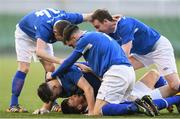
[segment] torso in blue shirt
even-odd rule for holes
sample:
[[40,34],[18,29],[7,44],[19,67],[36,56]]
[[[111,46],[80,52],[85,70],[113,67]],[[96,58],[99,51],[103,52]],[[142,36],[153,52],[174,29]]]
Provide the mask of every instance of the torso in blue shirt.
[[96,78],[92,73],[82,73],[78,67],[73,65],[72,67],[68,69],[65,73],[58,76],[61,81],[63,89],[63,92],[61,96],[59,97],[68,97],[74,94],[76,94],[77,91],[79,91],[79,89],[77,85],[77,84],[79,80],[82,76],[87,80],[94,90],[94,96],[96,96],[99,88],[101,84],[101,81]]
[[64,11],[52,9],[43,9],[45,10],[35,11],[30,13],[23,17],[19,23],[19,26],[22,30],[23,31],[35,41],[36,41],[37,38],[41,38],[43,40],[48,43],[52,43],[56,42],[56,39],[54,38],[53,31],[53,27],[56,22],[57,21],[62,20],[66,20],[72,23],[77,24],[81,23],[83,20],[83,16],[81,14],[75,13],[67,13]]
[[76,45],[76,47],[74,51],[77,52],[82,53],[85,59],[88,63],[97,76],[102,77],[107,70],[113,65],[120,65],[122,64],[130,66],[130,64],[122,49],[117,42],[107,35],[103,33],[99,32],[85,32],[80,38]]
[[137,54],[144,55],[152,51],[152,49],[157,40],[160,38],[160,34],[156,31],[150,27],[139,21],[133,18],[123,17],[118,22],[114,33],[108,34],[112,37],[121,45],[125,44],[132,40],[132,46],[131,53],[135,53]]

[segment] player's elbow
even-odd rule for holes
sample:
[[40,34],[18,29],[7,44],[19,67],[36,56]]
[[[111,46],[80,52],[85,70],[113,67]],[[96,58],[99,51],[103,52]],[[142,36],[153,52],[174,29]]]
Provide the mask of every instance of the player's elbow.
[[42,50],[37,48],[35,52],[38,57],[41,57],[41,55],[43,51]]

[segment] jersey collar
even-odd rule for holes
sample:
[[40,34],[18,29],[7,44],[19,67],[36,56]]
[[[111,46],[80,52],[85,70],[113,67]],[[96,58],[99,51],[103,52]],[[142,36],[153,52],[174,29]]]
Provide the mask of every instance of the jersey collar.
[[118,25],[119,21],[123,18],[121,17],[117,20],[114,31],[112,32],[115,33],[116,32]]

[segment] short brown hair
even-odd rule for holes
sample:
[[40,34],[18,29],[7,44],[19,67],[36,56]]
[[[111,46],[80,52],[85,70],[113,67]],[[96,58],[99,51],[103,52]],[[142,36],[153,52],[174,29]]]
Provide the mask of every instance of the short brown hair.
[[85,113],[87,107],[85,106],[84,106],[80,109],[76,108],[78,107],[73,107],[68,104],[68,100],[70,99],[64,99],[61,104],[62,113],[65,114],[81,114]]
[[108,11],[109,10],[102,9],[98,9],[92,14],[91,19],[92,23],[94,20],[98,20],[99,22],[103,22],[104,20],[105,19],[106,19],[110,21],[114,20],[113,19],[111,15]]
[[41,83],[43,84],[39,85],[39,87],[37,91],[37,93],[40,98],[43,102],[48,103],[51,101],[52,101],[54,100],[50,98],[54,95],[53,94],[47,83]]
[[73,24],[71,24],[67,25],[64,29],[63,34],[63,43],[66,44],[66,41],[69,41],[72,34],[78,30],[79,30],[79,27],[78,26]]
[[72,23],[68,22],[70,21],[63,20],[59,20],[61,21],[57,21],[54,25],[54,26],[59,34],[60,35],[63,37],[63,32],[66,26],[67,26]]

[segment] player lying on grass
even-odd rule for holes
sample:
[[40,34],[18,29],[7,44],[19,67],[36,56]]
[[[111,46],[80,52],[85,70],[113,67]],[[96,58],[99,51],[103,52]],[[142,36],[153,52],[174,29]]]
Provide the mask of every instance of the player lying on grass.
[[39,58],[40,56],[40,61],[42,64],[46,72],[50,72],[54,71],[55,67],[54,68],[53,62],[58,64],[62,61],[60,59],[54,56],[54,54],[52,44],[58,41],[62,40],[62,34],[59,34],[61,30],[61,26],[60,28],[58,24],[61,20],[66,20],[72,23],[78,24],[88,20],[89,15],[87,14],[69,13],[62,10],[58,10],[49,8],[50,9],[45,9],[32,12],[23,17],[20,21],[16,26],[15,37],[17,58],[18,64],[18,68],[13,78],[12,85],[12,94],[11,98],[10,107],[5,111],[10,112],[27,112],[27,110],[26,109],[19,106],[18,97],[19,97],[25,81],[26,76],[29,71],[31,60],[36,54]]
[[71,96],[72,95],[78,93],[80,93],[81,89],[83,91],[86,98],[87,99],[88,107],[89,108],[91,109],[95,101],[95,97],[97,94],[97,92],[101,84],[101,81],[96,79],[97,78],[93,77],[93,74],[89,73],[85,73],[80,71],[80,69],[76,66],[72,66],[72,67],[62,74],[60,74],[58,75],[58,79],[52,80],[48,81],[50,82],[43,83],[39,86],[38,90],[38,94],[42,101],[45,102],[41,109],[35,111],[34,114],[42,114],[46,112],[51,109],[52,103],[56,98],[62,97],[62,98]]
[[[135,103],[133,102],[126,102],[118,104],[107,104],[102,107],[102,113],[99,115],[110,116],[114,116],[128,114],[138,113],[140,108],[142,110],[139,112],[143,112],[147,115],[150,116],[159,115],[158,111],[156,109],[157,107],[159,111],[170,106],[175,105],[177,106],[177,109],[180,114],[180,95],[177,95],[166,98],[162,98],[156,99],[151,100],[150,96],[146,95],[142,97],[142,101],[146,101],[144,102],[151,104],[149,105],[154,104],[151,108],[152,110],[155,109],[154,113],[154,115],[149,114],[152,112],[147,112],[144,107],[139,108],[136,103],[140,103],[138,102],[136,102],[138,100],[135,100]],[[64,100],[63,101],[61,104],[61,108],[63,113],[66,114],[81,114],[86,113],[87,109],[88,111],[86,100],[83,95],[74,95]],[[155,108],[154,106],[155,104]]]
[[[43,101],[48,102],[47,100],[51,101],[54,100],[59,97],[65,97],[67,96],[66,93],[61,92],[62,90],[62,88],[68,90],[69,90],[69,92],[70,94],[76,93],[80,93],[77,95],[83,95],[83,92],[79,92],[72,90],[71,87],[77,87],[77,84],[72,82],[73,78],[74,75],[79,76],[80,80],[82,80],[80,77],[81,75],[77,74],[82,72],[77,68],[75,68],[76,66],[73,67],[78,71],[74,72],[76,70],[73,70],[65,74],[59,76],[59,80],[62,82],[60,83],[56,80],[49,81],[48,83],[42,83],[44,84],[40,86],[38,90],[38,93],[40,97]],[[153,85],[164,85],[164,80],[161,76],[160,78],[159,75],[156,70],[155,72],[154,70],[149,72],[141,79],[142,84],[140,85],[146,88],[144,89],[150,90],[151,86],[147,87],[144,83],[147,83],[146,78],[147,80],[152,79],[150,80],[156,84]],[[95,75],[91,73],[85,73],[83,72],[84,77],[86,77],[86,80],[89,81],[90,85],[92,85],[92,86],[94,90],[94,97],[96,97],[100,84],[101,83]],[[140,104],[146,107],[139,107],[138,103],[137,105],[138,101],[135,103],[137,108],[136,112],[139,112],[144,113],[148,115],[152,115],[152,111],[149,111],[148,106],[147,108],[144,104],[144,102],[139,102],[142,103]],[[51,105],[52,103],[47,104],[46,102],[42,107],[42,108],[35,111],[34,112],[33,114],[41,114],[48,113],[51,107]],[[85,109],[81,107],[83,106],[74,105],[80,110],[77,112],[71,112],[74,113],[80,113]],[[67,75],[68,74],[75,74],[70,77],[65,75]],[[49,87],[53,87],[53,84],[55,88],[56,87],[54,90],[51,88]],[[67,87],[67,85],[71,86],[69,87],[70,89],[64,87]],[[50,94],[54,96],[50,99]],[[87,102],[84,104],[86,105],[85,107],[87,108]],[[84,97],[85,96],[81,96],[82,100]],[[159,96],[157,96],[157,94],[154,98]],[[56,92],[60,93],[62,94],[57,94],[58,93]],[[57,91],[56,89],[60,89]],[[137,87],[139,87],[138,84]],[[138,89],[141,90],[141,89],[142,88]],[[161,96],[159,94],[160,98]],[[76,78],[77,79],[78,81],[78,78]],[[67,81],[70,80],[72,81]],[[68,91],[63,91],[66,92]],[[47,93],[50,92],[52,93]],[[149,93],[152,94],[154,93]],[[67,112],[69,111],[68,109]],[[150,85],[149,83],[148,85]],[[72,91],[71,93],[70,92],[71,91]],[[84,85],[85,87],[85,84]]]
[[124,52],[121,47],[119,47],[118,43],[106,34],[99,32],[91,31],[93,32],[88,32],[80,30],[78,26],[70,23],[67,25],[63,31],[63,42],[64,44],[74,48],[74,49],[70,55],[62,64],[62,65],[57,68],[57,70],[47,77],[49,79],[54,78],[69,68],[82,56],[83,56],[95,74],[103,80],[99,89],[98,94],[96,97],[96,101],[94,107],[88,114],[91,115],[98,115],[99,112],[100,114],[100,108],[105,104],[108,102],[111,103],[120,103],[124,97],[126,97],[131,93],[135,80],[135,73],[133,68],[129,62]]
[[[132,92],[132,95],[137,95],[140,99],[142,96],[142,100],[146,102],[151,105],[152,105],[152,102],[149,96],[147,96],[147,94],[151,95],[153,99],[153,103],[157,106],[158,110],[160,110],[168,107],[176,104],[178,112],[180,113],[180,95],[178,95],[166,98],[162,98],[160,94],[157,94],[157,91],[153,90],[157,87],[161,86],[166,85],[166,81],[161,77],[159,77],[159,73],[157,71],[153,70],[151,70],[151,71],[147,73],[137,82],[136,83],[134,88]],[[63,101],[61,104],[61,108],[63,113],[66,114],[81,114],[86,113],[87,109],[88,110],[87,106],[86,99],[83,95],[74,95],[64,100]],[[118,104],[110,104],[110,103],[102,107],[101,115],[111,116],[114,115],[119,115],[128,114],[137,113],[137,106],[134,104],[138,103],[136,99],[135,103],[131,102],[126,102]],[[151,106],[154,111],[155,115],[158,115],[158,111],[155,108],[157,107]],[[146,115],[148,115],[152,116],[149,111],[144,111]],[[153,83],[149,83],[149,81],[151,82]]]

